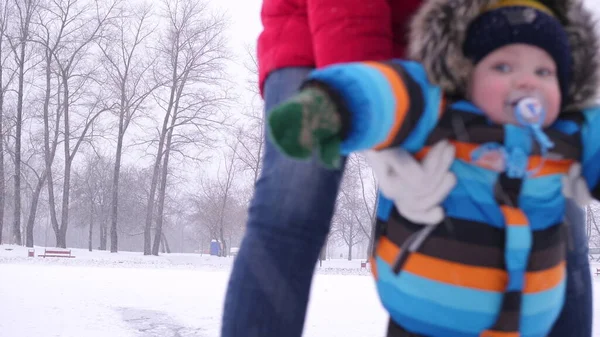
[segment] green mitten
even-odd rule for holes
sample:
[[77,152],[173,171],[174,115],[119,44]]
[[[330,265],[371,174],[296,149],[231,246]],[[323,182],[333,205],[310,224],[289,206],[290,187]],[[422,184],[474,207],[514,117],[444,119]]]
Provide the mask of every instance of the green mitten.
[[311,157],[314,151],[318,151],[318,158],[327,168],[339,168],[341,156],[340,152],[342,123],[336,105],[326,91],[316,87],[307,87],[298,94],[274,109],[269,116],[268,123],[269,134],[271,139],[280,151],[292,158],[301,159],[307,159]]

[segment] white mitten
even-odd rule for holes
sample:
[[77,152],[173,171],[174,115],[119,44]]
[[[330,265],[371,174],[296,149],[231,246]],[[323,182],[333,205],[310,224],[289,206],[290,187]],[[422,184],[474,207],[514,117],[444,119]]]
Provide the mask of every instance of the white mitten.
[[581,165],[578,163],[571,165],[568,174],[562,177],[562,190],[563,194],[567,199],[571,199],[581,207],[587,206],[593,199],[590,192],[585,179],[581,175]]
[[420,163],[408,152],[400,148],[387,149],[380,151],[369,150],[365,152],[366,159],[372,168],[378,180],[382,194],[393,201],[399,213],[410,221],[421,224],[432,225],[436,224],[443,220],[444,214],[441,204],[455,185],[457,179],[449,169],[454,159],[455,153],[455,147],[447,141],[441,141],[434,145]]

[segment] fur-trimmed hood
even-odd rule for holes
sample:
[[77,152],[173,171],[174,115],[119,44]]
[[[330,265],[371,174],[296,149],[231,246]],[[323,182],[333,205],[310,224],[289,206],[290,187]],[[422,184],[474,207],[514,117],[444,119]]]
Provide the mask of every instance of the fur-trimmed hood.
[[[472,62],[463,56],[463,45],[469,23],[485,8],[498,2],[500,0],[426,0],[411,21],[408,58],[421,62],[425,68],[431,82],[439,86],[451,97],[464,97],[468,78],[473,67]],[[590,12],[584,8],[581,0],[543,0],[539,1],[551,9],[564,26],[568,36],[573,60],[568,96],[563,98],[566,104],[564,111],[570,111],[584,108],[594,104],[600,82],[600,59],[599,52],[600,44],[594,21]]]

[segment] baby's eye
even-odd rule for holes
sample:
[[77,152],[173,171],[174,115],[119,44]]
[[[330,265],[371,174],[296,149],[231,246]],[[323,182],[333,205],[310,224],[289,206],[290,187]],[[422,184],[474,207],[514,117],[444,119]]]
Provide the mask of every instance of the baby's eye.
[[552,76],[554,75],[554,71],[552,69],[546,68],[538,68],[536,71],[536,75],[543,77],[547,77]]
[[507,73],[511,71],[512,69],[510,65],[506,63],[500,63],[493,66],[493,69],[502,73]]

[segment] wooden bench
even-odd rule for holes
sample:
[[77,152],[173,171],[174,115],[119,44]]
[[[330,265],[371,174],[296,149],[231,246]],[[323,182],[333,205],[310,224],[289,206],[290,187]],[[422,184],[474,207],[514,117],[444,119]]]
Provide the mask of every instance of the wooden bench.
[[367,261],[361,261],[361,269],[367,269]]
[[75,256],[71,254],[71,250],[59,250],[45,249],[43,255],[38,255],[38,257],[58,257],[71,258],[75,258]]
[[596,276],[600,275],[600,268],[596,268],[595,276],[596,274]]

